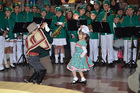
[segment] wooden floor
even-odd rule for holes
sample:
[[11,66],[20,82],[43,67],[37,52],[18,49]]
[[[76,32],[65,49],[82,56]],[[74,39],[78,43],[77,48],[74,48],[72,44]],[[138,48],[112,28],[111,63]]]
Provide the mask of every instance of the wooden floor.
[[45,92],[50,93],[83,93],[81,92],[75,91],[68,89],[54,87],[42,85],[40,85],[29,83],[28,84],[26,83],[12,82],[8,82],[4,81],[6,82],[0,82],[0,93],[47,93]]
[[[135,69],[132,69],[132,71],[130,74],[130,68],[123,68],[122,70],[122,63],[119,63],[115,65],[116,66],[112,68],[106,67],[95,67],[90,69],[90,71],[84,73],[85,76],[87,80],[87,85],[81,84],[72,85],[70,84],[73,79],[72,73],[68,70],[66,68],[67,64],[53,64],[53,66],[54,70],[52,74],[46,74],[44,79],[43,81],[43,85],[56,87],[69,89],[78,91],[86,93],[134,93],[128,87],[127,79],[130,75],[134,73]],[[18,82],[23,82],[24,79],[27,79],[32,75],[33,71],[34,70],[30,69],[27,67],[26,66],[24,67],[20,65],[21,66],[17,66],[15,69],[11,68],[9,70],[5,70],[0,72],[0,81]],[[0,86],[1,86],[4,84],[0,82]],[[56,90],[56,93],[64,93],[62,92],[57,92]],[[41,89],[38,89],[38,91],[41,91]],[[66,91],[65,93],[67,93]],[[0,88],[1,90],[1,87]]]

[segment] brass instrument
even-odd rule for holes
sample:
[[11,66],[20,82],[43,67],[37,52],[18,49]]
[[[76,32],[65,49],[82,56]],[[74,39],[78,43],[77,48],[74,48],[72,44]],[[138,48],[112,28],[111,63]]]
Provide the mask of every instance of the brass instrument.
[[124,20],[124,15],[123,17],[120,21],[121,24]]
[[91,29],[92,28],[92,24],[88,25],[88,28]]
[[[109,11],[105,11],[105,15],[104,17],[106,20],[107,16],[107,12]],[[103,20],[102,20],[102,22],[107,22]]]
[[[58,36],[60,33],[61,35],[61,31],[62,25],[60,26],[56,29],[54,33],[53,32],[51,36],[54,38]],[[62,24],[64,24],[68,21],[66,21]]]

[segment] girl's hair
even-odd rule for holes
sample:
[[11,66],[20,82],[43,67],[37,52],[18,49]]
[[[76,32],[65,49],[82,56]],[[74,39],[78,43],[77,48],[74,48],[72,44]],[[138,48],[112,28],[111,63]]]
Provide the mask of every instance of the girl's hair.
[[85,39],[86,41],[87,43],[89,39],[89,35],[83,32],[81,31],[83,30],[79,30],[79,33],[82,33],[82,35],[86,35]]
[[72,14],[72,18],[73,16],[73,12],[70,10],[69,9],[66,13],[66,17],[65,15],[66,19],[68,17],[68,13],[71,12]]

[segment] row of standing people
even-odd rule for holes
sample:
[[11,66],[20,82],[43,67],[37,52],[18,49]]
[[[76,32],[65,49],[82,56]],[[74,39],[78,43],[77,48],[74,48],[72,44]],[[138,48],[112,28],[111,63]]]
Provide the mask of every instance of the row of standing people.
[[[101,39],[102,55],[103,59],[110,64],[113,62],[114,58],[112,54],[113,54],[113,42],[114,38],[115,38],[113,26],[113,19],[114,21],[116,26],[135,26],[139,25],[138,17],[134,14],[134,7],[130,5],[126,8],[127,14],[128,15],[124,18],[124,22],[120,24],[120,23],[118,20],[120,20],[122,16],[118,14],[118,15],[115,16],[115,21],[114,19],[114,15],[112,14],[112,10],[110,10],[110,2],[108,1],[104,1],[103,4],[103,9],[100,8],[100,3],[99,1],[95,1],[94,8],[97,10],[91,11],[91,16],[87,21],[88,26],[93,21],[104,21],[108,22],[111,30],[111,34],[103,33],[101,35]],[[4,26],[8,25],[10,29],[8,34],[9,38],[8,42],[5,43],[5,53],[2,58],[3,59],[4,57],[5,64],[7,63],[6,56],[7,53],[9,52],[10,54],[10,61],[12,67],[14,67],[14,65],[12,65],[15,62],[17,62],[16,57],[16,56],[12,57],[14,53],[12,52],[16,52],[15,47],[17,43],[18,46],[16,47],[20,47],[20,48],[17,49],[17,59],[19,59],[21,52],[21,42],[13,43],[13,41],[16,42],[14,36],[16,36],[18,37],[17,41],[21,41],[21,36],[20,34],[14,35],[14,33],[12,33],[14,26],[15,22],[32,22],[34,15],[36,16],[34,17],[40,17],[36,15],[40,15],[43,17],[41,18],[46,18],[46,13],[46,9],[41,9],[41,13],[35,15],[34,13],[30,12],[30,6],[29,4],[25,4],[25,9],[24,11],[20,13],[18,9],[19,9],[20,5],[16,3],[15,5],[14,3],[14,11],[11,15],[11,11],[12,11],[9,7],[5,7],[4,9],[5,13],[5,16],[2,11],[1,13],[3,16],[4,17],[0,19],[4,22],[1,24],[3,27],[4,30],[5,28]],[[62,26],[61,30],[61,34],[60,34],[56,37],[53,40],[53,44],[55,48],[55,62],[58,63],[58,52],[60,48],[60,62],[63,63],[64,53],[64,45],[66,45],[67,44],[66,39],[67,22],[64,24],[67,18],[67,20],[74,19],[87,19],[87,17],[85,14],[85,6],[82,6],[80,10],[80,12],[76,11],[71,15],[74,17],[69,17],[69,13],[68,11],[66,19],[65,18],[62,13],[62,9],[59,7],[55,7],[56,15],[54,15],[51,13],[47,13],[47,15],[51,14],[51,17],[47,17],[48,18],[52,18],[53,22],[52,20],[51,26],[52,32],[53,34],[55,31],[59,26],[60,25]],[[91,33],[90,34],[90,59],[95,62],[97,61],[98,51],[98,33],[92,33],[92,28],[90,28]],[[75,42],[77,42],[78,38],[77,31],[68,31],[69,39],[71,46],[71,55],[72,57],[75,50]],[[124,44],[125,48],[124,53],[124,61],[128,62],[130,55],[128,58],[126,53],[128,49],[126,44]],[[136,50],[134,50],[134,60],[136,60]],[[106,17],[105,16],[105,11],[108,11],[108,13]],[[26,37],[27,33],[24,33],[24,40]],[[3,61],[2,59],[1,64],[1,69],[3,69],[2,63]],[[35,3],[33,8],[37,8],[37,6]],[[46,3],[46,7],[50,7],[50,5]],[[8,50],[7,48],[8,46],[10,51],[7,51]],[[5,37],[7,32],[5,30]],[[107,54],[108,56],[107,61],[106,58]],[[116,59],[114,60],[117,60],[117,55],[116,57],[115,55]],[[137,41],[134,41],[135,45],[136,44],[135,42]],[[118,53],[114,53],[114,54],[118,55],[116,54]],[[4,42],[3,43],[6,41],[4,40],[3,39]],[[130,24],[127,23],[130,22]],[[129,53],[128,53],[129,55],[131,54]],[[4,48],[2,51],[3,52]],[[14,62],[13,60],[14,57]]]

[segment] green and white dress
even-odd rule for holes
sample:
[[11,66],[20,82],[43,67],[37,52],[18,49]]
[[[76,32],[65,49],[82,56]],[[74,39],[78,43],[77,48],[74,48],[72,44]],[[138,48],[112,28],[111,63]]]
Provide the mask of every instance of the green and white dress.
[[75,50],[76,48],[74,55],[71,59],[67,66],[67,70],[68,69],[71,71],[78,71],[76,72],[81,71],[85,71],[90,70],[89,67],[92,67],[94,65],[87,55],[87,53],[86,55],[87,51],[86,48],[87,44],[85,40],[81,40],[83,41],[79,41],[76,43],[76,47]]

